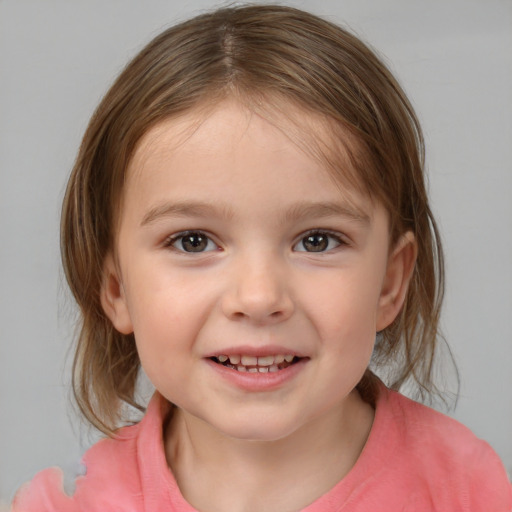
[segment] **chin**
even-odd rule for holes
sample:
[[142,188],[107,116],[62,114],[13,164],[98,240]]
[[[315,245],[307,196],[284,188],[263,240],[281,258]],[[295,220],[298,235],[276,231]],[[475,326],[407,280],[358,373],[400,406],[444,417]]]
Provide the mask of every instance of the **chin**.
[[297,424],[284,424],[281,422],[275,422],[275,420],[267,418],[261,418],[256,421],[240,421],[228,421],[226,425],[216,425],[214,426],[221,434],[236,440],[254,442],[275,442],[287,437],[297,430]]

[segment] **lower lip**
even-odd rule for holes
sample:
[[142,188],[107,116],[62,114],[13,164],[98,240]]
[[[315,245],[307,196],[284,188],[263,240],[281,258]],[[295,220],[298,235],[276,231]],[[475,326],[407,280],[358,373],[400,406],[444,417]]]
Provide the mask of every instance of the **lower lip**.
[[287,367],[276,372],[257,373],[247,372],[242,372],[224,366],[207,358],[206,361],[214,371],[229,383],[245,391],[254,392],[271,391],[280,387],[291,380],[303,370],[308,360],[307,358],[302,358],[297,362]]

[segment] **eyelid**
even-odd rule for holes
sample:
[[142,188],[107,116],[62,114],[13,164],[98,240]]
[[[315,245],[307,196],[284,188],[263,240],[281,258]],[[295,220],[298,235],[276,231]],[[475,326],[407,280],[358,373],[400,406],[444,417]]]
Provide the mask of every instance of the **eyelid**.
[[199,235],[204,236],[207,240],[215,245],[217,250],[221,248],[219,245],[209,233],[203,230],[199,229],[188,229],[183,231],[177,232],[170,235],[165,238],[162,244],[163,247],[171,249],[181,254],[202,254],[214,251],[216,249],[211,249],[207,250],[194,252],[195,251],[186,251],[179,249],[174,246],[175,243],[188,235]]
[[[319,251],[315,254],[319,254],[331,252],[341,246],[345,246],[349,245],[349,243],[346,236],[339,232],[328,229],[314,228],[302,233],[297,237],[295,241],[293,245],[294,250],[306,237],[319,234],[326,235],[331,238],[335,239],[338,244],[335,248],[324,250],[326,251]],[[296,251],[299,252],[306,252],[309,254],[314,254],[316,253],[312,251],[300,250]]]

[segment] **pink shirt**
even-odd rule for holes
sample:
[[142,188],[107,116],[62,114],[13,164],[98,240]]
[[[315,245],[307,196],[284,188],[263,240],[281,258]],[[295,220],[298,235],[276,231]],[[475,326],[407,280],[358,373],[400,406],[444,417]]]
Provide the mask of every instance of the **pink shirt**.
[[[305,508],[303,512],[450,511],[512,512],[512,488],[499,458],[487,443],[478,439],[463,425],[433,410],[383,388],[377,403],[375,419],[368,441],[359,459],[348,475],[327,493]],[[145,417],[139,424],[122,429],[119,438],[101,440],[84,455],[87,474],[77,479],[75,492],[71,498],[63,492],[61,471],[53,468],[43,471],[20,490],[12,505],[12,512],[197,512],[184,499],[166,462],[163,446],[162,425],[169,406],[157,392],[150,403]]]

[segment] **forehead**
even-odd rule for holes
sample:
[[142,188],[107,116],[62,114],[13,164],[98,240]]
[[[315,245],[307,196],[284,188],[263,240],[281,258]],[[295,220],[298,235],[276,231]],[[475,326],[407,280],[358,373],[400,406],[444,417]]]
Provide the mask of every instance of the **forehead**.
[[153,225],[157,219],[208,219],[208,223],[229,220],[234,230],[244,227],[262,234],[264,229],[271,228],[277,233],[282,227],[313,219],[341,217],[365,225],[373,224],[373,218],[381,216],[382,208],[367,195],[361,193],[342,178],[349,160],[342,157],[338,159],[341,178],[335,177],[322,158],[318,158],[308,144],[315,140],[324,141],[330,136],[323,124],[313,117],[309,119],[301,118],[301,125],[309,128],[301,131],[289,117],[280,117],[270,120],[236,102],[226,102],[208,111],[195,110],[177,118],[169,119],[150,130],[140,143],[130,164],[118,215],[118,235],[130,226],[138,229]]
[[332,187],[339,190],[349,201],[351,196],[366,195],[365,199],[371,199],[365,187],[360,181],[352,156],[357,152],[357,143],[349,132],[330,119],[289,102],[280,100],[264,101],[252,101],[227,98],[217,103],[207,102],[178,116],[164,120],[148,131],[139,142],[128,167],[126,182],[137,182],[150,170],[157,168],[163,163],[176,162],[180,157],[197,155],[211,158],[210,175],[215,167],[215,162],[221,155],[235,157],[238,147],[245,144],[248,159],[251,153],[257,153],[258,157],[287,156],[293,162],[308,162],[311,172],[320,180],[329,180]]

